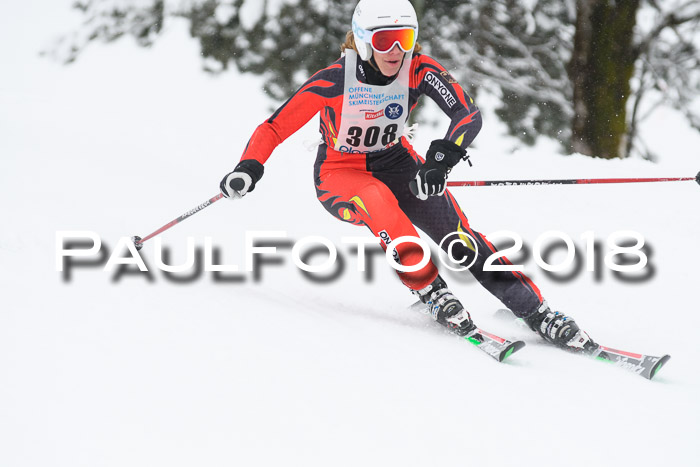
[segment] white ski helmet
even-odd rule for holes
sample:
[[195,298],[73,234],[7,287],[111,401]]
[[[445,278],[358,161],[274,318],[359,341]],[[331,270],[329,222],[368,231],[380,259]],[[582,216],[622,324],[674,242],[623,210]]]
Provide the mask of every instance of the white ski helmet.
[[352,20],[352,26],[355,43],[359,55],[362,60],[368,60],[372,55],[372,46],[367,37],[367,32],[381,28],[408,27],[414,28],[417,38],[418,28],[417,16],[413,6],[409,0],[360,0],[355,9]]

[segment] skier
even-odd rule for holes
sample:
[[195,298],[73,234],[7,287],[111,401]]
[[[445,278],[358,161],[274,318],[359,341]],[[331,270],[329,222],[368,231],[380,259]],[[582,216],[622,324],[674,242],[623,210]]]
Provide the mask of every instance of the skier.
[[[317,72],[268,119],[255,130],[237,166],[219,183],[223,196],[238,199],[253,190],[263,175],[265,163],[275,148],[320,111],[320,130],[323,140],[318,149],[314,175],[317,197],[327,211],[340,220],[369,228],[386,249],[393,239],[405,236],[418,237],[417,226],[438,244],[448,234],[459,232],[463,242],[454,244],[452,255],[467,264],[475,261],[470,270],[477,280],[544,339],[560,347],[575,351],[587,351],[597,346],[569,316],[551,310],[533,282],[521,272],[483,272],[484,261],[497,250],[483,235],[472,229],[454,197],[446,188],[447,175],[454,166],[466,158],[466,149],[482,128],[481,114],[474,102],[444,67],[421,51],[417,42],[418,24],[415,11],[409,0],[360,0],[354,12],[352,26],[341,49],[343,55],[331,65]],[[426,304],[431,317],[463,337],[476,328],[468,312],[451,292],[432,261],[418,271],[399,273],[401,281]],[[423,161],[403,134],[408,117],[422,94],[430,97],[452,121],[444,138],[432,141]],[[396,249],[399,264],[415,265],[423,258],[423,251],[417,244],[401,243]],[[511,264],[503,256],[495,264]]]

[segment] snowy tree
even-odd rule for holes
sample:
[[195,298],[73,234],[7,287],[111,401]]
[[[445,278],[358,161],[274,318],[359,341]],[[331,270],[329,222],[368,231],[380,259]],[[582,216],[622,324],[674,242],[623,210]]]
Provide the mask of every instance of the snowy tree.
[[572,116],[571,87],[566,68],[567,59],[571,54],[574,29],[570,19],[573,15],[566,3],[558,0],[518,1],[505,0],[467,1],[447,1],[426,7],[421,23],[423,31],[430,31],[421,35],[428,51],[451,68],[456,78],[475,93],[482,89],[498,95],[502,104],[496,113],[508,126],[511,133],[528,143],[533,143],[540,134],[555,138],[567,145],[570,138],[569,126]]
[[[604,157],[623,157],[629,155],[635,147],[644,157],[654,157],[643,148],[643,141],[637,133],[638,123],[646,116],[639,113],[644,107],[643,100],[652,89],[663,104],[670,105],[682,111],[694,127],[700,129],[698,115],[692,111],[692,104],[700,93],[698,66],[700,57],[697,46],[700,1],[667,1],[663,9],[657,1],[650,1],[648,10],[641,10],[641,0],[627,0],[623,2],[604,0],[578,0],[574,48],[569,70],[573,87],[574,110],[572,147],[577,152]],[[631,116],[627,115],[630,95],[632,99]]]
[[578,0],[577,5],[576,28],[573,54],[570,63],[570,73],[573,89],[574,117],[572,127],[572,148],[577,152],[608,158],[621,156],[625,148],[625,139],[627,135],[627,104],[631,91],[631,80],[634,73],[636,58],[633,36],[641,0],[627,0],[623,2],[611,2],[607,0]]
[[[636,0],[446,0],[413,0],[421,23],[419,39],[425,50],[444,64],[471,93],[488,92],[501,99],[497,112],[511,133],[530,145],[540,136],[558,139],[566,152],[575,151],[598,157],[624,157],[633,152],[651,158],[638,131],[639,123],[660,105],[671,105],[685,114],[692,125],[700,130],[700,117],[692,106],[700,94],[699,40],[700,0]],[[80,0],[75,4],[86,20],[54,50],[67,63],[75,60],[90,42],[108,42],[130,35],[141,45],[150,46],[162,32],[165,22],[178,17],[187,20],[192,37],[199,42],[205,70],[220,73],[233,65],[241,71],[264,75],[266,92],[282,101],[313,72],[339,58],[339,45],[348,29],[355,1],[318,0]]]
[[670,0],[661,1],[649,0],[649,8],[642,11],[635,41],[635,74],[632,80],[632,109],[629,121],[627,145],[625,155],[636,152],[653,159],[654,155],[649,152],[644,145],[643,137],[638,134],[638,125],[660,106],[670,106],[683,113],[692,127],[700,132],[700,108],[698,101],[700,90],[700,1]]
[[224,72],[233,64],[241,71],[262,74],[265,78],[264,88],[274,99],[283,100],[312,74],[340,56],[340,43],[348,29],[354,6],[354,2],[331,2],[324,0],[78,0],[74,5],[85,18],[80,28],[67,35],[48,53],[66,63],[72,63],[92,42],[111,42],[130,35],[142,46],[151,46],[158,37],[167,21],[182,19],[187,20],[191,36],[199,42],[205,70],[214,73]]

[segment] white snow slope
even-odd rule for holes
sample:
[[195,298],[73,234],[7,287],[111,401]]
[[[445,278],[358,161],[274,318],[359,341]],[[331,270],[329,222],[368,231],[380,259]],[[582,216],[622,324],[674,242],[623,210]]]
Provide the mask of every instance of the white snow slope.
[[[313,155],[303,144],[317,137],[316,119],[276,150],[256,191],[240,201],[221,201],[160,236],[177,265],[185,260],[187,236],[201,246],[208,235],[223,252],[222,263],[244,265],[246,231],[285,230],[291,241],[318,234],[336,244],[347,265],[338,278],[322,285],[307,279],[292,263],[290,249],[279,249],[280,263],[263,265],[261,281],[244,272],[242,282],[218,282],[207,272],[185,283],[174,283],[155,267],[155,242],[147,243],[142,254],[152,269],[152,282],[135,273],[115,278],[100,267],[74,268],[69,282],[56,269],[56,231],[96,231],[111,252],[121,236],[145,235],[217,193],[219,180],[236,162],[252,131],[270,113],[269,101],[259,92],[259,78],[231,73],[215,78],[199,73],[196,49],[181,25],[173,25],[155,49],[146,52],[128,41],[89,50],[77,64],[66,68],[35,56],[40,44],[32,34],[17,42],[18,25],[3,15],[0,94],[0,465],[8,467],[185,466],[355,466],[359,465],[698,466],[700,425],[697,286],[700,188],[694,182],[556,187],[457,188],[453,190],[475,229],[487,233],[510,229],[526,243],[525,268],[553,306],[570,314],[602,344],[633,351],[674,357],[653,382],[605,364],[552,349],[513,322],[500,320],[493,313],[502,305],[466,275],[442,272],[480,326],[498,334],[526,340],[529,345],[502,365],[442,330],[426,316],[405,309],[414,301],[382,258],[376,256],[371,279],[357,271],[357,259],[340,238],[370,233],[331,218],[316,200],[312,180]],[[485,127],[471,152],[475,167],[459,166],[450,179],[493,179],[694,176],[700,166],[699,139],[670,111],[647,126],[651,143],[664,156],[658,165],[635,160],[607,162],[579,156],[561,157],[549,142],[516,151],[484,101]],[[605,241],[614,231],[638,231],[652,249],[645,281],[623,282],[602,264],[596,272],[580,271],[564,282],[551,279],[533,262],[534,241],[551,229],[566,233],[578,247],[577,259],[585,260],[583,233],[591,230],[605,255]],[[35,1],[14,7],[19,18],[27,18],[40,7],[60,11],[67,6]],[[423,127],[414,145],[422,152],[443,130]],[[549,260],[563,261],[563,249]]]

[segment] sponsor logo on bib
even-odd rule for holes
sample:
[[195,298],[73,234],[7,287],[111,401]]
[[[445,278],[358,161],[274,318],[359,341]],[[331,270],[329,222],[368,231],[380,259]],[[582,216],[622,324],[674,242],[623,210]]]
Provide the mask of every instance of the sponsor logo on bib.
[[403,113],[403,107],[399,104],[391,104],[386,107],[386,108],[384,112],[388,119],[395,120],[401,117]]
[[371,120],[379,118],[384,116],[385,112],[384,110],[379,110],[381,111],[370,113],[366,113],[365,116],[365,120]]

